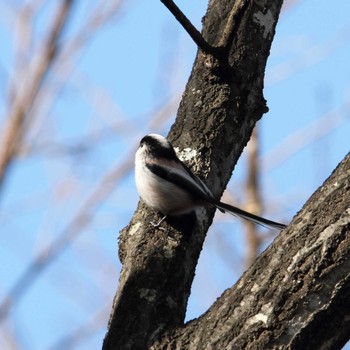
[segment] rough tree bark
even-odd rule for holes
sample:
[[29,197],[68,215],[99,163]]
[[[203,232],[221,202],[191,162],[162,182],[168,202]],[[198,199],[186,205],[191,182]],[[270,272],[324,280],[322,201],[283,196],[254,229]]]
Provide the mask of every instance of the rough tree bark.
[[[123,266],[107,333],[103,345],[103,349],[236,349],[309,348],[332,348],[331,344],[342,345],[347,338],[348,307],[341,306],[349,292],[348,272],[350,263],[348,258],[349,220],[349,157],[310,200],[303,210],[248,271],[234,287],[224,293],[205,315],[184,326],[184,320],[187,302],[197,262],[207,230],[212,221],[214,209],[199,209],[194,214],[178,219],[167,219],[166,232],[154,228],[148,223],[159,218],[141,203],[130,223],[120,234],[119,255]],[[193,69],[169,137],[187,163],[208,185],[216,196],[220,197],[230,177],[235,164],[250,136],[256,121],[268,110],[262,94],[264,71],[280,9],[283,0],[211,0],[203,24],[203,36],[207,43],[198,52]]]
[[309,349],[341,349],[350,336],[350,309],[349,305],[350,289],[350,152],[333,173],[308,201],[286,230],[282,232],[233,287],[227,290],[204,315],[182,327],[168,331],[151,349]]

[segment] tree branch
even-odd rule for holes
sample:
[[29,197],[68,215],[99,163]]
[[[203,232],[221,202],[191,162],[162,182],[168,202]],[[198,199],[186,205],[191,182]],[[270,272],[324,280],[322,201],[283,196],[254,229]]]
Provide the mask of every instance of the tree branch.
[[217,53],[217,48],[213,47],[206,41],[202,35],[194,26],[185,15],[177,6],[172,0],[160,0],[165,5],[178,21],[190,36],[192,39],[203,52],[209,53],[215,56]]
[[[256,126],[253,132],[247,149],[248,157],[248,171],[246,189],[246,201],[245,210],[257,215],[261,215],[261,199],[259,191],[259,166],[258,162],[259,144],[258,131]],[[248,251],[247,249],[246,267],[250,267],[254,263],[259,252],[260,242],[259,236],[256,227],[257,225],[249,221],[246,221],[245,225],[247,236],[247,243]]]
[[26,80],[22,78],[21,84],[17,90],[17,94],[14,98],[4,129],[0,147],[0,193],[3,186],[7,172],[12,162],[16,152],[22,141],[24,133],[24,126],[28,121],[29,113],[46,76],[52,65],[59,49],[58,42],[66,24],[74,2],[73,0],[66,0],[61,2],[58,9],[50,31],[42,51],[38,56],[32,69],[27,74]]
[[[203,34],[211,44],[234,37],[235,41],[235,50],[230,49],[223,52],[226,56],[218,58],[225,64],[214,66],[206,56],[199,52],[179,108],[176,121],[170,130],[169,139],[181,150],[189,147],[195,155],[187,163],[206,183],[216,197],[220,197],[231,175],[234,166],[249,138],[256,122],[267,109],[262,93],[264,71],[282,1],[270,0],[264,3],[269,12],[268,16],[269,22],[266,22],[260,2],[252,2],[249,11],[243,11],[237,28],[237,22],[227,20],[234,8],[241,12],[243,0],[231,0],[227,1],[211,0],[203,25]],[[207,230],[211,224],[214,213],[213,208],[197,210],[196,214],[181,218],[181,220],[169,218],[166,222],[166,232],[154,228],[148,222],[157,220],[154,213],[141,204],[129,225],[120,232],[119,256],[123,266],[109,324],[109,329],[104,341],[103,349],[144,349],[167,330],[182,326],[195,269]],[[239,82],[232,74],[233,69],[240,72]]]
[[130,170],[132,166],[131,156],[127,156],[124,162],[114,169],[108,172],[88,197],[81,207],[78,212],[68,224],[58,237],[54,240],[50,246],[40,252],[26,268],[14,284],[9,292],[0,304],[0,323],[4,321],[12,309],[17,305],[28,290],[30,286],[34,283],[44,270],[48,268],[70,245],[74,239],[78,236],[93,218],[95,213],[94,209],[107,197],[111,194],[113,189],[117,182],[121,180]]
[[[308,201],[286,230],[282,232],[233,287],[225,292],[206,313],[186,326],[169,332],[153,345],[154,350],[167,348],[176,349],[293,349],[341,349],[350,338],[350,310],[346,305],[350,295],[350,152],[333,173]],[[226,326],[218,328],[218,323]]]

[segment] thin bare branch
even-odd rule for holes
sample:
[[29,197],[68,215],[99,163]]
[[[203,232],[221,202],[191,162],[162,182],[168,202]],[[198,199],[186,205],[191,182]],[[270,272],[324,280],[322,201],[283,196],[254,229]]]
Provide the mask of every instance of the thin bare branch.
[[105,321],[109,311],[110,306],[108,303],[103,309],[99,310],[86,322],[78,328],[60,339],[53,345],[49,347],[49,350],[59,350],[63,349],[67,350],[71,349],[75,349],[80,342],[85,341],[95,334],[97,331],[101,329]]
[[96,208],[105,200],[107,196],[111,194],[118,181],[125,177],[133,166],[133,158],[128,154],[123,163],[107,174],[82,206],[77,214],[53,243],[46,249],[41,252],[26,269],[14,285],[3,302],[0,305],[0,322],[6,318],[10,311],[20,300],[29,288],[45,269],[57,259],[67,248],[72,242],[92,220],[96,212]]
[[217,52],[216,48],[212,47],[204,38],[202,35],[194,26],[181,10],[177,6],[172,0],[160,0],[169,10],[183,27],[200,49],[204,52],[209,53],[215,55]]
[[[258,132],[256,127],[253,132],[249,143],[248,144],[248,173],[246,189],[247,189],[247,202],[245,208],[248,211],[257,215],[260,215],[261,211],[261,197],[259,191],[259,181],[260,176],[259,172],[258,155],[259,151],[258,150],[259,145],[258,138]],[[256,228],[256,224],[250,222],[245,223],[247,231],[247,251],[246,266],[249,267],[255,260],[258,254],[259,250],[260,240]]]
[[303,129],[299,129],[295,133],[290,135],[286,138],[271,151],[266,154],[267,155],[261,156],[260,160],[264,167],[263,171],[266,172],[278,166],[302,149],[316,141],[318,139],[325,136],[336,129],[348,120],[349,104],[345,104],[327,113],[323,116],[305,126]]
[[74,0],[66,0],[61,2],[51,29],[43,49],[42,53],[38,55],[32,70],[22,84],[18,89],[18,93],[15,97],[3,132],[2,144],[0,148],[0,190],[3,188],[5,177],[12,162],[17,149],[21,143],[24,133],[24,125],[28,120],[29,112],[40,88],[58,52],[58,41],[67,22]]

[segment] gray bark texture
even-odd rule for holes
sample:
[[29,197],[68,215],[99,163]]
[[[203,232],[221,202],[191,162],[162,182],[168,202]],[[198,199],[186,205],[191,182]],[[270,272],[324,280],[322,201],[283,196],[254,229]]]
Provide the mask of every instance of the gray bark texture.
[[182,327],[174,328],[156,342],[152,349],[308,349],[341,349],[350,337],[350,173],[350,152],[333,173],[308,201],[290,224],[258,258],[254,265],[248,269],[238,282],[224,293],[205,314]]
[[[203,316],[184,325],[186,307],[199,255],[208,229],[212,221],[214,209],[204,208],[182,218],[169,218],[163,226],[166,230],[155,229],[149,222],[156,222],[161,216],[145,207],[141,202],[129,225],[121,231],[119,241],[119,256],[122,263],[122,269],[103,349],[331,349],[338,349],[349,337],[349,277],[350,265],[349,254],[349,197],[350,158],[348,156],[322,187],[318,190],[292,222],[233,287],[225,292]],[[200,176],[218,198],[222,195],[238,158],[249,139],[255,124],[267,110],[262,91],[265,66],[283,0],[211,0],[203,22],[203,37],[215,50],[199,50],[173,126],[168,137],[185,158],[188,149],[196,154],[185,162]]]

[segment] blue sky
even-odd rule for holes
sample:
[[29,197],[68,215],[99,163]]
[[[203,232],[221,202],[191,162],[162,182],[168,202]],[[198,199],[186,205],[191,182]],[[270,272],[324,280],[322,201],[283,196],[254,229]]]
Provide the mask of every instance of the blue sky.
[[[34,257],[61,234],[100,183],[105,174],[131,158],[141,136],[152,131],[166,135],[176,113],[177,105],[191,70],[196,48],[187,35],[159,1],[136,2],[131,0],[124,5],[116,16],[91,37],[86,48],[71,59],[74,69],[68,74],[53,72],[49,78],[48,88],[57,88],[53,102],[39,112],[37,125],[33,126],[27,141],[38,148],[19,158],[11,170],[0,206],[0,299],[4,298]],[[349,3],[344,1],[307,0],[297,1],[282,13],[267,66],[264,93],[270,110],[259,123],[261,143],[262,191],[265,209],[264,216],[288,222],[326,178],[349,150],[350,39]],[[95,349],[100,347],[108,320],[108,313],[116,287],[120,265],[117,255],[117,234],[129,221],[137,205],[138,198],[131,169],[110,190],[101,203],[92,209],[92,220],[67,249],[35,281],[12,311],[0,334],[0,348],[11,348],[2,335],[14,336],[21,349],[52,349],[59,339],[90,321],[89,335],[74,344],[73,349]],[[206,310],[225,288],[229,288],[244,270],[245,242],[243,225],[235,218],[219,215],[209,232],[196,273],[186,319],[192,319]],[[2,123],[7,104],[6,87],[12,73],[13,53],[13,21],[16,11],[12,11],[1,1],[0,54],[1,93],[0,108]],[[245,157],[244,153],[237,165],[228,189],[238,203],[244,200]],[[176,2],[199,29],[206,2],[193,0]],[[79,3],[64,38],[72,39],[94,2],[86,1]],[[56,2],[49,2],[35,19],[35,46],[39,44]],[[158,110],[168,104],[167,118],[155,123],[150,122]],[[75,148],[75,152],[67,152],[67,145]]]

